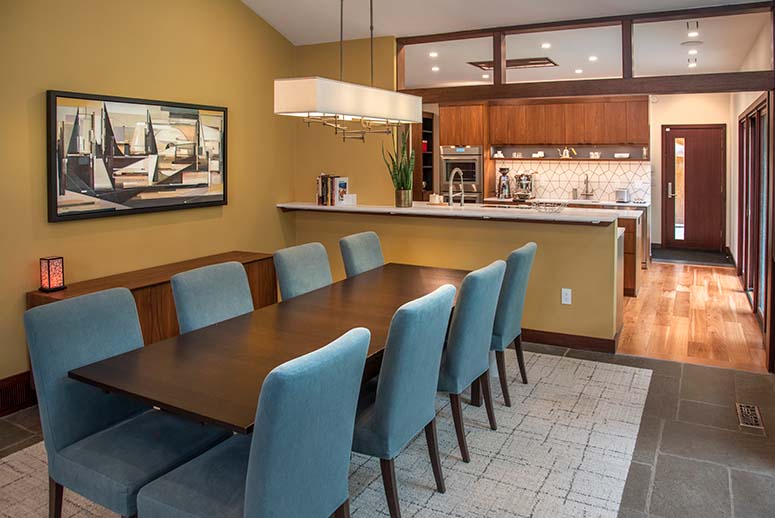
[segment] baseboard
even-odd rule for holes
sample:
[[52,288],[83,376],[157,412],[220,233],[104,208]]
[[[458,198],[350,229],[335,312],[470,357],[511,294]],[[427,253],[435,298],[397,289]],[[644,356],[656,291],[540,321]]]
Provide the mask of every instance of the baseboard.
[[35,392],[32,387],[31,373],[28,371],[0,380],[0,417],[33,405],[37,402]]
[[725,247],[724,249],[724,253],[730,258],[732,265],[735,269],[737,269],[737,265],[736,260],[729,247]]
[[559,346],[577,349],[588,350],[615,354],[618,335],[614,338],[608,339],[543,331],[538,330],[522,329],[522,340],[526,341]]

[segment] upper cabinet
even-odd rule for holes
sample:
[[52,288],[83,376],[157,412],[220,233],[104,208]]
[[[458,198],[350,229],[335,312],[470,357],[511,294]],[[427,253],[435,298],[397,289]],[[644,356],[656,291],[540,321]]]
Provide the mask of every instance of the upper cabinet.
[[485,146],[485,141],[484,137],[485,109],[484,105],[441,106],[439,110],[439,144],[443,146],[447,145],[470,145]]
[[[495,104],[488,107],[490,145],[562,145],[585,144],[590,145],[641,144],[645,145],[649,144],[648,103],[645,98],[641,100],[591,100],[587,101]],[[442,127],[444,123],[442,114]]]

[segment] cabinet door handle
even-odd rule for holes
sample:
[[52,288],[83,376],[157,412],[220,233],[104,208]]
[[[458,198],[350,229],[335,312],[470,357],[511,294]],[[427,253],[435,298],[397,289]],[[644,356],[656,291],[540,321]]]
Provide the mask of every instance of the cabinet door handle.
[[673,191],[672,186],[672,182],[668,182],[668,192],[667,194],[668,198],[675,198],[676,196],[676,195]]

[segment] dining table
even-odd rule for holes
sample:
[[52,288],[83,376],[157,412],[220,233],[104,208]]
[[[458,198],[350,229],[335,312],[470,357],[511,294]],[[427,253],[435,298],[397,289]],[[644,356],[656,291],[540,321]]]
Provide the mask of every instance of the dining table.
[[68,374],[71,379],[143,401],[161,410],[244,434],[252,432],[262,385],[268,374],[276,367],[325,346],[352,328],[365,327],[372,333],[363,377],[366,381],[378,375],[392,317],[401,305],[425,295],[448,283],[459,288],[467,270],[389,263],[380,267],[282,302],[266,306],[246,314],[72,370]]

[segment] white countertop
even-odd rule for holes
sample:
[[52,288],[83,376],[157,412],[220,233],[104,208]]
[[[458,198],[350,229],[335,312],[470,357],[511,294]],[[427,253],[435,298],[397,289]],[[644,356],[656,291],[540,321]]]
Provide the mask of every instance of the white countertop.
[[[633,202],[627,202],[627,203],[612,201],[573,199],[543,198],[535,198],[537,199],[528,200],[527,203],[541,202],[558,203],[565,203],[583,205],[600,205],[609,207],[636,208],[645,208],[651,206],[650,202],[641,203]],[[511,200],[503,200],[496,197],[489,197],[484,199],[484,203],[499,203],[508,202]]]
[[472,204],[462,207],[436,206],[430,205],[426,202],[415,202],[411,208],[397,208],[393,206],[375,205],[335,206],[321,206],[311,202],[288,202],[276,204],[278,208],[285,210],[294,210],[342,213],[358,213],[403,216],[423,216],[490,220],[502,220],[569,223],[598,225],[613,223],[619,218],[636,219],[641,216],[641,212],[634,210],[603,210],[572,208],[565,208],[557,213],[543,213],[529,208],[497,207],[485,207],[479,204]]

